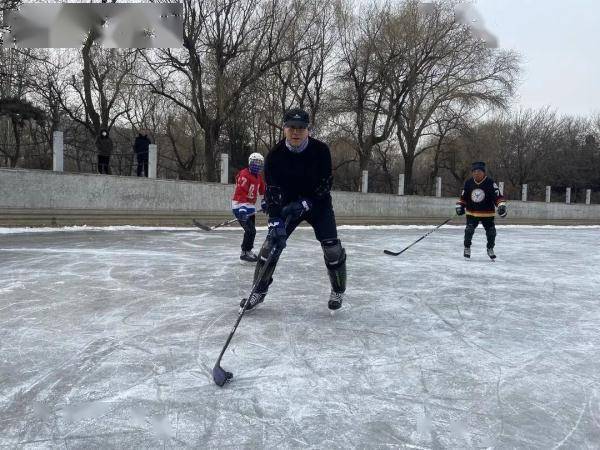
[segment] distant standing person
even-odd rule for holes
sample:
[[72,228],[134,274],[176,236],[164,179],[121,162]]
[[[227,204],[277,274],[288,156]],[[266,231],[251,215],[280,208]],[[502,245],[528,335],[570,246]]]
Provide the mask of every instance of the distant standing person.
[[110,159],[113,149],[113,143],[106,129],[102,129],[100,133],[96,140],[96,146],[98,153],[98,172],[100,173],[111,174],[110,167]]
[[241,170],[236,177],[236,186],[232,201],[232,212],[244,230],[244,235],[241,247],[241,252],[240,259],[249,262],[256,262],[258,259],[257,255],[252,252],[256,233],[255,223],[256,203],[258,195],[264,195],[265,191],[265,183],[261,174],[264,164],[264,157],[259,153],[252,153],[249,158],[248,163],[248,167]]
[[486,231],[487,245],[487,254],[492,259],[497,258],[494,252],[496,233],[494,219],[496,211],[496,206],[500,217],[504,218],[507,214],[505,199],[501,193],[497,184],[490,178],[486,176],[486,167],[484,162],[474,162],[472,165],[472,177],[465,182],[460,198],[456,204],[456,212],[458,216],[466,214],[467,222],[464,237],[464,258],[470,258],[472,238],[480,221]]
[[143,172],[143,176],[148,177],[149,146],[152,143],[146,134],[139,133],[135,140],[134,145],[134,152],[136,156],[137,162],[137,176],[141,177]]

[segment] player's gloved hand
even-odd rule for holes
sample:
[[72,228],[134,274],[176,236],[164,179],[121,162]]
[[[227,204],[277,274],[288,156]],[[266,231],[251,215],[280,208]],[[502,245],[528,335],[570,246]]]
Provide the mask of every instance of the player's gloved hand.
[[297,201],[292,202],[285,206],[282,210],[282,216],[285,218],[289,218],[290,221],[294,221],[299,220],[302,216],[304,214],[311,210],[312,204],[310,200],[306,199],[301,199]]
[[243,222],[247,220],[248,218],[249,213],[248,209],[244,207],[240,207],[233,210],[233,212],[235,216],[239,221]]
[[464,205],[458,204],[457,204],[455,208],[457,216],[461,216],[465,214],[465,209]]
[[271,218],[268,223],[268,238],[272,244],[276,246],[282,251],[286,246],[287,235],[284,221],[280,218]]
[[261,201],[261,210],[264,212],[268,211],[267,210],[267,202],[265,198],[264,197]]
[[507,216],[507,209],[505,204],[502,204],[498,206],[497,211],[499,215],[499,216],[503,218]]

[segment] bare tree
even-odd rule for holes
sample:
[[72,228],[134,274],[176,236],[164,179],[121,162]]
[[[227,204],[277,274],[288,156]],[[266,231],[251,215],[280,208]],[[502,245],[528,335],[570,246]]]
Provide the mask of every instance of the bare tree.
[[[294,47],[284,49],[284,37],[291,33],[302,34],[303,30],[295,28],[298,4],[279,0],[226,0],[222,1],[184,0],[184,52],[165,50],[146,55],[147,61],[155,76],[146,80],[151,87],[152,92],[165,96],[190,113],[204,130],[205,180],[216,181],[216,151],[224,123],[239,107],[241,99],[254,84],[274,67],[295,57],[302,49]],[[180,80],[173,80],[173,75],[180,76]],[[188,87],[181,85],[184,80]]]
[[166,127],[166,135],[170,143],[178,168],[178,179],[198,179],[198,169],[202,169],[199,138],[202,137],[198,126],[191,116],[186,114],[182,114],[178,117],[172,115],[168,117]]
[[530,184],[539,177],[541,163],[546,159],[550,144],[555,138],[558,124],[556,114],[546,109],[537,111],[529,110],[523,110],[498,122],[495,140],[499,144],[496,152],[498,164],[503,172],[503,176],[514,188],[521,189],[522,184]]
[[313,132],[319,129],[320,113],[326,88],[325,84],[332,71],[333,60],[332,56],[336,38],[335,27],[335,12],[332,4],[320,2],[319,0],[310,0],[307,5],[309,7],[298,16],[298,27],[305,30],[303,34],[286,36],[287,46],[299,45],[293,39],[299,39],[300,46],[305,49],[295,57],[276,66],[273,71],[279,84],[278,88],[280,103],[280,107],[276,112],[280,115],[282,111],[294,106],[309,110]]
[[131,73],[136,63],[137,53],[129,50],[107,49],[100,48],[94,42],[96,38],[96,33],[92,30],[88,34],[81,50],[80,59],[76,58],[72,63],[76,65],[81,62],[81,72],[71,74],[69,86],[74,95],[70,95],[68,91],[56,89],[55,93],[62,107],[73,121],[79,123],[94,136],[98,136],[101,129],[110,130],[118,119],[128,111],[119,102],[122,92],[126,85],[125,80]]
[[432,137],[430,144],[426,145],[425,150],[431,148],[433,153],[430,176],[428,182],[434,192],[434,181],[441,171],[446,165],[449,159],[448,154],[450,150],[448,143],[449,138],[454,134],[465,128],[470,119],[474,119],[469,106],[463,103],[458,102],[453,105],[444,105],[437,110],[432,117],[432,129],[431,133]]
[[45,115],[42,109],[26,99],[32,93],[32,85],[31,81],[34,77],[36,57],[36,50],[12,48],[8,49],[0,49],[2,58],[0,62],[0,108],[0,154],[4,156],[7,163],[10,167],[16,167],[23,155],[23,150],[25,126],[28,122],[31,129],[31,121],[36,122],[41,125],[45,119]]
[[456,101],[473,109],[482,104],[503,109],[513,92],[518,68],[518,58],[514,53],[489,49],[485,42],[474,39],[469,30],[455,22],[453,10],[446,4],[435,4],[426,11],[419,7],[418,2],[408,1],[401,22],[410,37],[408,57],[404,59],[408,67],[405,71],[408,82],[403,83],[406,89],[395,106],[395,120],[397,137],[404,158],[405,174],[405,192],[412,192],[412,169],[415,159],[426,149],[420,145],[422,137],[431,135],[434,115],[440,108],[446,108]]
[[341,118],[337,126],[344,127],[344,116],[351,117],[350,126],[345,129],[354,135],[358,144],[357,149],[360,170],[367,170],[372,157],[372,150],[374,146],[387,140],[392,133],[394,124],[389,103],[389,96],[387,81],[397,56],[396,49],[382,46],[384,28],[390,12],[390,7],[386,4],[381,6],[373,5],[364,11],[354,12],[354,4],[340,2],[337,6],[337,24],[339,36],[341,73],[338,78],[341,84],[338,99]]

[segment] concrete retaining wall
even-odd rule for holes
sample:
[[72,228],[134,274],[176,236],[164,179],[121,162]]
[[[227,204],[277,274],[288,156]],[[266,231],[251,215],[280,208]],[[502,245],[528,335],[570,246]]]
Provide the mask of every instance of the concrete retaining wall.
[[[33,170],[0,169],[0,226],[36,226],[86,224],[92,225],[127,224],[166,225],[189,225],[193,217],[209,221],[219,221],[231,216],[229,208],[233,185],[101,175],[93,174],[75,174]],[[336,215],[340,224],[436,223],[452,215],[456,198],[443,198],[343,192],[333,192]],[[594,224],[600,224],[600,205],[568,204],[514,201],[509,203],[509,217],[503,223]],[[262,214],[258,223],[265,223]]]

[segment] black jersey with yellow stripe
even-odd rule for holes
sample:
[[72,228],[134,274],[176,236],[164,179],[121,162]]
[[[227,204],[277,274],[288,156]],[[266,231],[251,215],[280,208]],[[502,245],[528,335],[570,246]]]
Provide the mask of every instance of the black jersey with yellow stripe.
[[465,182],[460,198],[457,202],[457,205],[463,205],[466,210],[466,214],[476,217],[495,217],[495,208],[506,202],[500,191],[498,186],[490,177],[485,177],[482,181],[478,183],[472,178]]

